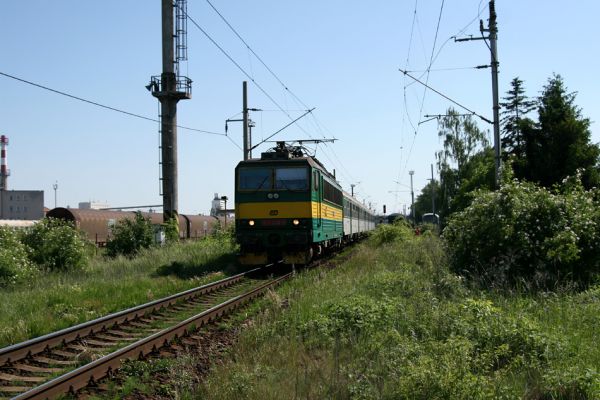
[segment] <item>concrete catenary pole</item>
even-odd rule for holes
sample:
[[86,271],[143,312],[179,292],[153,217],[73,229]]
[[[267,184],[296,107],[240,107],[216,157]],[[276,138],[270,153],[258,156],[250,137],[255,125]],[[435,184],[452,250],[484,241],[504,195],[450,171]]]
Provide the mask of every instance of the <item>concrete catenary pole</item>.
[[409,172],[411,184],[411,211],[413,220],[413,224],[416,223],[415,213],[414,200],[413,181],[414,170],[410,170]]
[[248,160],[250,158],[251,146],[249,135],[248,113],[247,92],[247,81],[243,81],[243,153],[244,153],[243,157],[244,161]]
[[174,28],[174,10],[172,0],[162,0],[162,57],[163,71],[161,75],[161,80],[163,96],[159,97],[161,105],[161,140],[163,188],[163,214],[165,223],[173,217],[177,218],[178,210],[178,185],[177,162],[177,99],[174,95],[176,91],[176,76],[174,72],[174,40],[173,36]]
[[500,184],[501,164],[501,146],[500,133],[499,110],[500,109],[499,102],[498,75],[498,67],[499,65],[497,51],[497,24],[495,6],[494,0],[490,0],[489,5],[490,18],[489,21],[489,32],[491,56],[492,91],[493,97],[493,116],[494,138],[495,162],[495,178],[496,187],[498,188]]
[[432,212],[434,220],[435,222],[435,196],[434,177],[434,173],[433,164],[431,164],[431,186],[432,206]]

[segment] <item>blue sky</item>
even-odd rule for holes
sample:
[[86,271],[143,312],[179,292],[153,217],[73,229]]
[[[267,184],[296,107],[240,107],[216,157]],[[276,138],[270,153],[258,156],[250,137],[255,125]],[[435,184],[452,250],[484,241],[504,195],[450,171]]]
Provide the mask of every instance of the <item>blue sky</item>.
[[[335,172],[346,190],[355,182],[357,197],[393,212],[410,203],[408,170],[414,170],[415,196],[427,182],[435,154],[441,147],[434,120],[417,126],[425,114],[442,114],[452,104],[406,79],[397,69],[424,70],[429,65],[442,1],[280,1],[212,2],[293,93],[316,111],[274,138],[297,139],[335,137],[340,141],[316,148],[318,159]],[[12,171],[8,188],[45,190],[45,205],[54,207],[53,182],[58,181],[58,206],[76,206],[79,201],[100,200],[115,206],[160,204],[158,173],[158,124],[125,116],[35,88],[0,75],[0,133],[9,136],[8,161]],[[161,73],[160,22],[160,0],[47,1],[16,1],[0,0],[0,71],[107,105],[154,118],[158,115],[158,103],[144,88],[151,76]],[[523,79],[529,96],[537,96],[551,74],[561,73],[569,90],[578,92],[576,102],[591,121],[592,142],[600,142],[600,116],[597,44],[600,3],[590,0],[567,3],[558,0],[521,2],[500,0],[496,2],[499,30],[500,91],[503,96],[515,75]],[[429,84],[491,120],[492,109],[490,70],[447,69],[489,64],[489,51],[482,41],[458,43],[448,39],[476,19],[463,33],[479,35],[478,13],[487,20],[487,0],[445,0],[434,51],[439,54],[431,68]],[[246,78],[192,23],[188,27],[189,60],[181,70],[193,80],[193,100],[179,102],[179,124],[224,133],[224,120],[241,111],[241,83]],[[181,213],[207,213],[214,192],[233,197],[233,169],[243,154],[226,137],[179,130],[179,208]],[[219,18],[205,0],[190,0],[187,12],[294,118],[302,114],[303,107],[270,74]],[[249,83],[249,106],[266,110],[252,115],[255,139],[265,138],[291,120],[255,86]],[[241,124],[230,125],[231,138],[241,145]],[[481,121],[480,127],[491,131],[491,127]]]

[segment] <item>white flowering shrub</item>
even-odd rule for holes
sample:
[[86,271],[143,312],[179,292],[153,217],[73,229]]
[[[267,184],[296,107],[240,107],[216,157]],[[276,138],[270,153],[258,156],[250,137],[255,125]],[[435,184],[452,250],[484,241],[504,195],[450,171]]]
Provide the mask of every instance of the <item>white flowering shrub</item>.
[[81,232],[77,231],[71,223],[60,219],[50,218],[44,218],[30,229],[26,233],[23,237],[23,243],[26,245],[29,257],[40,269],[51,270],[75,270],[84,268],[87,264],[88,260],[87,241]]
[[37,269],[28,258],[26,247],[19,241],[19,232],[10,227],[0,226],[0,286],[6,286],[26,280],[31,277],[36,273]]
[[569,178],[553,191],[542,188],[530,183],[513,180],[504,183],[500,190],[493,192],[478,192],[469,207],[451,217],[443,234],[452,266],[455,271],[472,277],[487,285],[502,285],[523,282],[532,287],[549,287],[569,279],[584,284],[600,271],[600,196],[596,189],[585,191],[578,178]]

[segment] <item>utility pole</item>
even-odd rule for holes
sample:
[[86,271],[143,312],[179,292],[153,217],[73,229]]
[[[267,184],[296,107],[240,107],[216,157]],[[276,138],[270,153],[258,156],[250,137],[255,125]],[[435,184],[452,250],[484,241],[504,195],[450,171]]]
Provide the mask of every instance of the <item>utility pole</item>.
[[243,160],[246,161],[252,158],[252,149],[257,146],[252,147],[252,128],[257,125],[250,119],[249,114],[250,111],[262,111],[261,109],[253,108],[248,108],[247,87],[247,81],[243,81],[243,111],[242,109],[243,119],[227,119],[225,122],[225,132],[228,133],[228,122],[243,122]]
[[251,158],[251,140],[249,137],[248,114],[247,91],[247,81],[243,81],[243,149],[243,160],[246,161]]
[[352,184],[350,185],[351,187],[351,196],[354,197],[354,188],[356,185],[357,184]]
[[191,79],[179,75],[179,61],[187,59],[186,32],[187,15],[186,10],[186,0],[161,0],[162,36],[162,61],[163,71],[160,77],[153,76],[150,83],[147,87],[160,102],[161,106],[161,123],[160,127],[161,143],[161,171],[163,206],[163,220],[167,222],[178,216],[178,182],[177,159],[177,101],[191,98]]
[[55,209],[57,206],[57,195],[58,183],[56,180],[54,185],[53,183],[54,195],[54,203]]
[[416,222],[415,213],[414,200],[413,181],[414,170],[410,170],[409,172],[411,184],[410,183],[411,189],[411,209],[413,220],[413,224],[417,223]]
[[[495,184],[497,188],[500,186],[501,160],[501,150],[499,112],[500,107],[499,102],[498,77],[498,67],[499,65],[497,53],[497,15],[495,9],[495,0],[489,0],[489,24],[487,29],[484,28],[482,19],[480,22],[480,31],[483,37],[472,37],[459,39],[455,39],[456,42],[475,40],[490,40],[489,46],[491,55],[492,92],[493,100],[493,116],[494,138],[495,166]],[[485,37],[483,32],[488,32],[489,36]]]
[[434,220],[435,220],[435,194],[434,179],[434,175],[433,164],[431,164],[431,186],[432,206],[432,212]]
[[[494,0],[490,0],[489,7],[490,14],[489,25],[489,32],[491,56],[492,83],[493,103],[493,110],[495,157],[496,188],[499,188],[500,184],[501,162],[501,148],[500,137],[499,114],[499,107],[498,73],[497,42],[497,24],[495,6]],[[481,26],[483,32],[483,26]]]

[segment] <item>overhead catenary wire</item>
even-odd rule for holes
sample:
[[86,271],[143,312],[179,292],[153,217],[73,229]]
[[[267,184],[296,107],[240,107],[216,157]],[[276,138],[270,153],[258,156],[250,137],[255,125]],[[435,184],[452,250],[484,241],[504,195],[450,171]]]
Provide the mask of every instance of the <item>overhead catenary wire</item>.
[[[426,80],[420,107],[419,112],[418,120],[420,120],[422,115],[425,102],[426,94],[426,90],[431,70],[434,60],[436,46],[444,8],[445,0],[442,0],[440,7],[433,44],[430,57],[429,63],[423,75],[426,75]],[[408,155],[406,158],[405,165],[400,174],[401,176],[406,169],[409,161],[413,151],[420,125],[419,124],[415,127],[411,119],[411,125],[414,131],[413,139],[410,147]],[[404,88],[405,108],[406,106],[406,90],[407,84]],[[417,5],[415,2],[415,18],[416,20],[417,9]],[[412,78],[416,81],[419,80]],[[405,75],[409,75],[406,72]],[[408,58],[407,63],[408,65]]]
[[252,48],[237,31],[229,22],[223,15],[213,4],[210,0],[205,0],[210,6],[219,16],[223,21],[238,38],[257,59],[267,70],[284,88],[288,92],[306,109],[310,108],[297,96],[292,92],[289,88],[279,77]]
[[411,75],[406,71],[399,69],[399,71],[408,76],[412,79],[424,86],[428,89],[434,92],[448,100],[454,104],[467,111],[471,114],[478,117],[484,121],[488,123],[493,124],[493,122],[472,110],[468,108],[460,103],[428,85],[417,78]]
[[[426,73],[436,71],[431,68],[445,47],[451,40],[464,33],[474,22],[478,20],[481,15],[485,10],[487,6],[482,8],[481,6],[484,0],[480,0],[478,7],[477,15],[471,20],[455,34],[449,37],[444,41],[430,61],[430,63],[427,69],[420,71],[412,71],[414,72],[423,73],[418,77],[420,78]],[[418,127],[415,127],[410,115],[408,108],[408,101],[406,92],[408,87],[415,83],[424,83],[417,79],[410,77],[414,79],[411,83],[407,84],[404,81],[404,104],[403,123],[405,116],[414,132],[417,132]],[[415,0],[415,4],[409,44],[404,71],[404,76],[406,77],[409,70],[409,63],[412,45],[412,41],[414,28],[417,18],[417,4],[418,0]],[[416,135],[413,135],[413,139],[410,148],[404,167],[405,168],[400,167],[398,174],[398,182],[400,177],[406,169],[415,143]],[[440,15],[438,18],[438,26],[436,29],[436,35],[439,28],[439,21],[441,17],[441,8],[440,10]],[[475,113],[475,115],[483,119],[484,121],[489,122],[489,120]],[[486,68],[489,66],[476,66],[476,69]],[[447,67],[447,69],[438,69],[441,70],[454,70]],[[435,44],[432,51],[433,53],[435,50]],[[445,96],[438,92],[439,95]]]
[[[302,110],[297,111],[306,111],[311,108],[296,95],[268,65],[257,53],[233,26],[225,17],[214,5],[210,0],[205,0],[209,5],[234,34],[258,60],[263,66],[283,88],[286,92],[290,94],[295,102],[305,108]],[[310,113],[310,115],[314,121],[317,128],[321,133],[323,137],[325,137],[316,116],[314,113]],[[334,155],[338,160],[339,165],[344,169],[346,168],[336,155],[334,149],[325,143],[325,147],[331,150]],[[311,138],[314,137],[309,133],[298,123],[296,125],[306,134]],[[275,103],[279,107],[279,111],[284,112],[292,121],[292,117],[286,112],[291,110],[284,110],[282,107]],[[326,155],[326,156],[334,165],[336,164]],[[253,80],[252,80],[255,84],[257,83]]]
[[209,41],[214,45],[249,79],[272,103],[291,119],[293,119],[285,109],[243,68],[239,63],[235,61],[231,55],[221,46],[204,29],[184,10],[185,15],[195,27],[202,32]]
[[229,135],[226,135],[226,138],[240,150],[243,151],[242,147],[235,142]]
[[[154,122],[161,122],[157,119],[134,113],[106,105],[74,95],[58,90],[18,77],[0,71],[0,75],[7,77],[14,80],[58,94],[64,96],[83,102],[116,112],[133,117]],[[178,128],[206,134],[224,136],[226,134],[178,125],[177,126]]]

